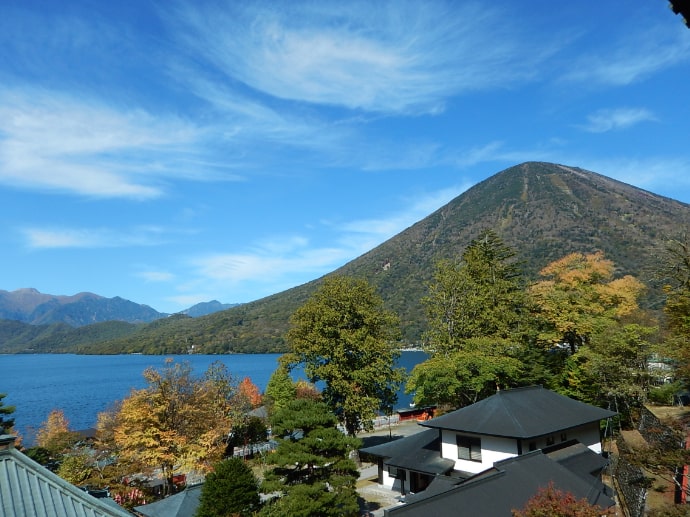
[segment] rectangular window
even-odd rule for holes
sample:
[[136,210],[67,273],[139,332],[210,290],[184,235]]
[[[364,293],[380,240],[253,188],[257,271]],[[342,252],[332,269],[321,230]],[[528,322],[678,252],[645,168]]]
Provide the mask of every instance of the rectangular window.
[[458,458],[461,459],[479,462],[482,462],[481,451],[481,439],[477,437],[473,437],[457,435],[456,437],[458,450]]
[[555,441],[555,437],[553,436],[549,436],[548,438],[547,436],[546,444],[547,446],[551,446],[554,445]]
[[397,467],[389,466],[389,474],[392,478],[405,480],[406,478],[406,471],[403,469],[398,469]]
[[567,440],[567,434],[565,433],[561,433],[560,437],[561,441],[562,442],[568,441]]

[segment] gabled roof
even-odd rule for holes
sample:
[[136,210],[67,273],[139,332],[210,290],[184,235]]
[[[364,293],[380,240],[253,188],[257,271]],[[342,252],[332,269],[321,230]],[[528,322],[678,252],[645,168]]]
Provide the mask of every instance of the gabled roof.
[[494,395],[471,405],[419,424],[423,426],[476,434],[526,439],[550,434],[615,416],[616,413],[583,403],[548,390],[540,386],[499,391]]
[[443,484],[448,490],[439,490],[434,488],[434,483],[425,491],[408,498],[406,504],[388,509],[385,513],[392,517],[427,515],[443,515],[497,517],[504,517],[511,514],[511,510],[523,508],[529,499],[535,495],[540,488],[548,486],[552,482],[555,488],[573,494],[577,499],[586,498],[589,503],[608,508],[614,505],[614,501],[600,489],[596,479],[592,477],[583,478],[549,457],[540,450],[495,463],[494,467],[458,484],[454,479]]
[[14,437],[0,435],[0,515],[12,517],[131,517],[131,514],[121,507],[108,505],[104,500],[96,498],[64,480],[13,447]]
[[146,517],[187,517],[195,515],[200,501],[201,490],[203,485],[190,486],[181,492],[150,504],[138,506],[134,508],[137,512]]

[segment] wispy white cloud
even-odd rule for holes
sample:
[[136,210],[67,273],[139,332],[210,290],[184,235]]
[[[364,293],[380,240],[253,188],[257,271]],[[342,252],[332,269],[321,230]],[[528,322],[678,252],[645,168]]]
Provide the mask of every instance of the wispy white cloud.
[[[172,117],[158,118],[140,110],[118,110],[99,103],[71,97],[55,92],[28,89],[24,92],[0,91],[0,183],[11,186],[40,190],[65,192],[98,197],[117,197],[143,199],[161,196],[162,190],[159,181],[161,177],[191,175],[190,166],[186,161],[194,159],[193,153],[185,152],[199,136],[199,130],[192,125]],[[204,169],[195,169],[195,174],[202,176]]]
[[295,286],[295,277],[306,282],[332,271],[382,243],[444,205],[467,188],[468,184],[425,194],[403,204],[408,206],[403,210],[378,219],[357,220],[338,224],[323,222],[331,236],[332,246],[313,246],[310,240],[303,236],[280,236],[263,239],[246,250],[236,252],[203,254],[191,260],[192,270],[189,275],[190,280],[178,288],[185,292],[184,296],[193,296],[188,292],[205,291],[224,289],[228,292],[244,292],[250,287],[264,286],[265,292],[254,292],[247,300],[256,298]]
[[147,282],[156,283],[165,283],[173,281],[175,279],[175,275],[167,271],[157,271],[149,270],[147,271],[141,271],[135,274],[137,277],[142,279]]
[[385,113],[435,113],[442,110],[448,97],[457,93],[498,87],[532,78],[537,64],[559,44],[519,38],[520,24],[511,23],[512,16],[484,4],[466,3],[396,1],[379,3],[361,2],[331,3],[327,6],[317,3],[295,2],[268,5],[264,3],[237,3],[200,7],[196,4],[180,4],[170,20],[174,25],[172,32],[179,36],[196,59],[203,58],[231,81],[239,81],[254,90],[278,98]]
[[119,231],[107,228],[62,228],[54,227],[48,228],[26,227],[19,230],[25,239],[27,247],[34,249],[67,248],[110,248],[136,246],[148,246],[159,245],[166,240],[165,234],[168,233],[164,229],[152,226],[140,226],[124,231]]
[[587,124],[580,126],[583,130],[594,133],[601,133],[614,130],[624,129],[645,121],[657,121],[655,115],[650,111],[644,108],[618,108],[614,109],[601,109],[587,116]]
[[625,85],[644,79],[661,70],[690,60],[690,41],[687,37],[687,30],[680,24],[666,24],[662,26],[639,27],[621,32],[620,40],[609,48],[603,47],[600,53],[584,55],[570,63],[570,71],[563,76],[565,80],[618,86]]

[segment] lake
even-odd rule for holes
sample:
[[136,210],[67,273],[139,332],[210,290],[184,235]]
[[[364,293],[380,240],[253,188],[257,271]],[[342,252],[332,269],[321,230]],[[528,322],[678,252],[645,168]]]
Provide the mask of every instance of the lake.
[[[281,354],[197,355],[164,356],[160,355],[115,355],[23,354],[19,355],[0,355],[0,392],[7,395],[2,401],[5,406],[16,406],[13,416],[16,427],[23,437],[25,446],[31,444],[37,430],[54,408],[63,410],[72,430],[86,429],[95,426],[98,413],[104,411],[114,402],[126,398],[131,389],[140,389],[147,386],[142,374],[147,367],[163,368],[166,360],[171,357],[177,362],[189,361],[195,375],[202,375],[215,360],[224,363],[231,374],[239,380],[247,376],[263,391],[277,365],[277,360]],[[409,371],[428,356],[423,352],[407,351],[401,354],[399,365]],[[398,395],[398,407],[408,407],[412,397],[401,391]],[[302,376],[301,372],[294,372],[295,378]]]

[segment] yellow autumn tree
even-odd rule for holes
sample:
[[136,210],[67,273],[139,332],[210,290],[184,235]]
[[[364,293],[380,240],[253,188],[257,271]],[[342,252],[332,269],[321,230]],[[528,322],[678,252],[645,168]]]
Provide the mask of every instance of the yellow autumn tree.
[[178,473],[187,473],[191,471],[208,471],[213,463],[221,459],[225,451],[225,440],[232,425],[231,414],[231,403],[236,390],[236,384],[223,365],[215,362],[201,378],[195,378],[188,363],[168,362],[162,370],[150,368],[143,373],[148,384],[146,388],[132,391],[122,403],[113,428],[113,440],[119,452],[119,460],[128,464],[132,472],[142,472],[150,475],[157,471],[165,481],[168,491],[172,486],[173,476]]
[[614,279],[614,265],[612,261],[605,259],[602,251],[590,254],[573,253],[551,263],[541,270],[540,275],[545,278],[530,287],[529,292],[536,307],[543,325],[539,337],[542,342],[552,345],[563,343],[568,345],[574,354],[580,346],[587,344],[592,334],[603,331],[612,320],[621,318],[638,310],[637,300],[645,286],[637,279],[629,275]]
[[529,292],[541,322],[539,338],[549,349],[557,345],[567,345],[561,354],[550,354],[554,386],[559,392],[582,401],[616,410],[624,423],[632,423],[636,409],[645,401],[648,388],[647,362],[657,329],[652,318],[639,308],[637,301],[646,286],[630,275],[614,278],[615,267],[612,261],[605,259],[601,252],[591,254],[573,253],[548,265],[540,273],[546,279],[531,285]]
[[52,458],[57,458],[70,449],[74,443],[78,440],[78,435],[69,429],[69,422],[61,409],[54,409],[50,413],[37,432],[36,437],[36,444],[41,447],[47,450]]

